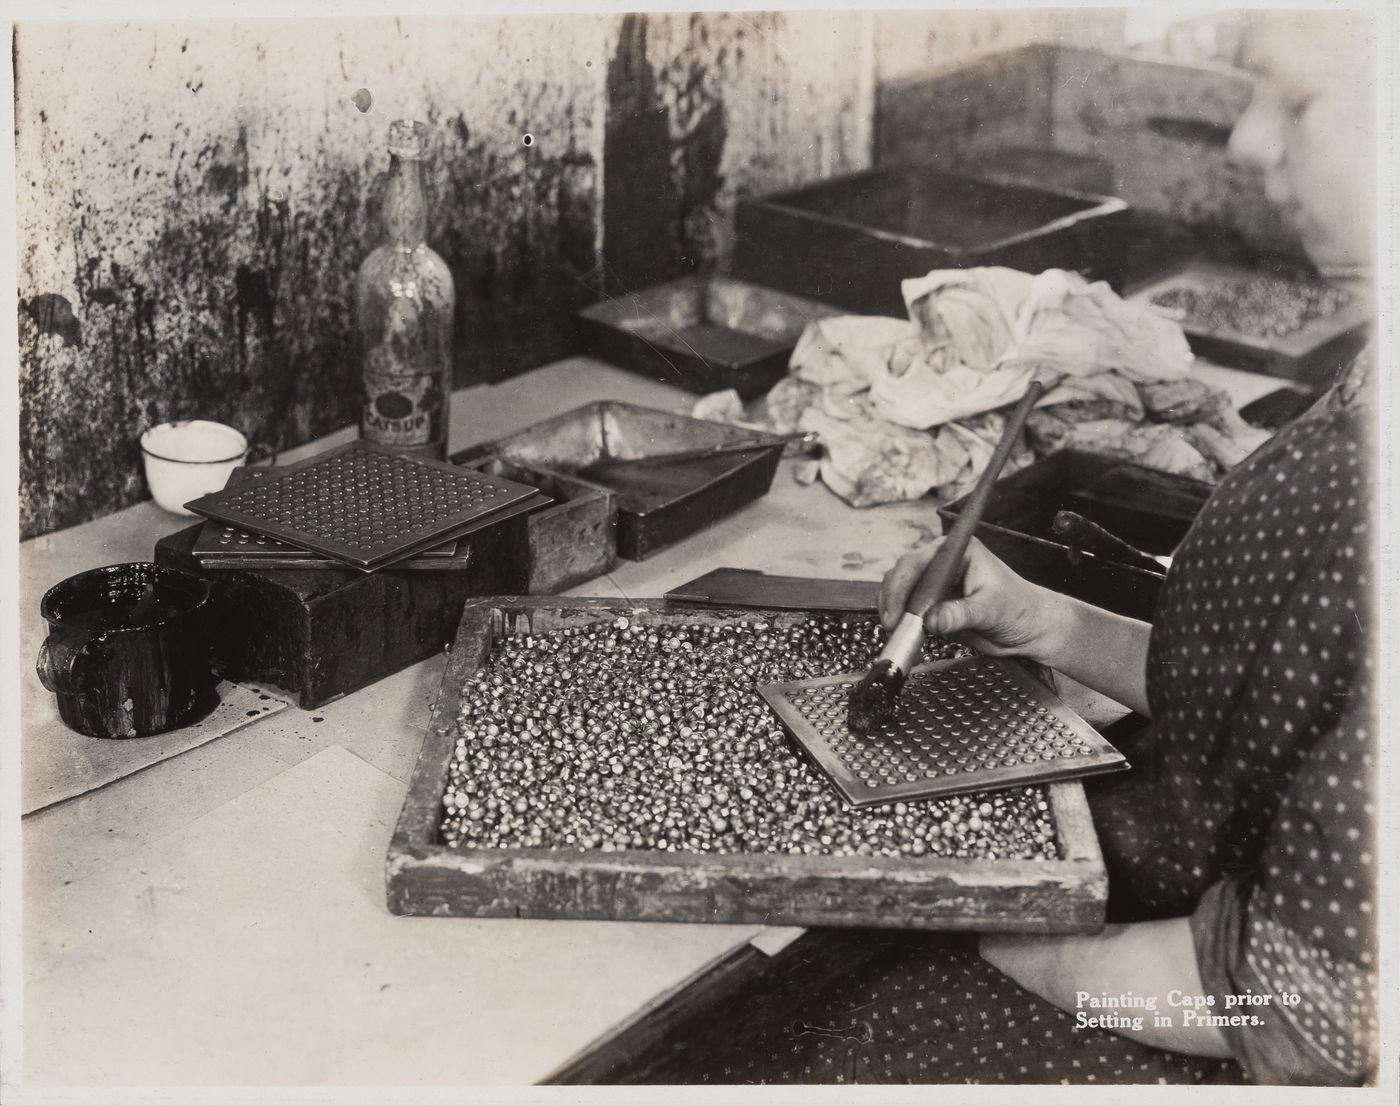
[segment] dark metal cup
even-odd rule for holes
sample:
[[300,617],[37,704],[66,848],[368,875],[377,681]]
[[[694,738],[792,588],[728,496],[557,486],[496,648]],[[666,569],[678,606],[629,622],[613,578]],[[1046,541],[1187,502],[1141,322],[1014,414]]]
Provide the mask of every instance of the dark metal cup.
[[219,702],[207,627],[211,591],[208,582],[181,570],[151,563],[126,563],[95,569],[70,577],[46,592],[39,611],[50,626],[38,658],[37,671],[42,684],[56,695],[60,716],[71,729],[95,737],[122,738],[152,735],[196,722],[209,714]]

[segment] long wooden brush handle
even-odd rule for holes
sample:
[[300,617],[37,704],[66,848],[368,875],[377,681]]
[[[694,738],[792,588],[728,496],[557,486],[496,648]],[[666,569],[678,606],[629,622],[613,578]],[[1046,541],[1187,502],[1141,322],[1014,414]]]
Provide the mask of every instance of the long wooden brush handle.
[[992,488],[1007,460],[1030,412],[1044,390],[1041,382],[1037,380],[1032,383],[1007,420],[1001,437],[989,461],[948,536],[939,547],[910,594],[904,610],[922,619],[937,602],[941,601],[960,573],[968,543],[983,513]]

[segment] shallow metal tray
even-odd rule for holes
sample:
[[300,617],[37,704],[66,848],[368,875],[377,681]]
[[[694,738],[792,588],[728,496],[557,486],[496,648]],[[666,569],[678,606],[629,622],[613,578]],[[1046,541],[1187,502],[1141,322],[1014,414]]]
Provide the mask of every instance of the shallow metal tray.
[[722,276],[692,276],[595,304],[579,312],[579,329],[587,351],[637,373],[702,394],[732,388],[745,400],[764,394],[785,375],[793,348],[809,321],[839,313],[828,305]]
[[1319,386],[1330,384],[1339,366],[1347,360],[1347,351],[1359,347],[1362,331],[1373,318],[1373,304],[1365,297],[1354,297],[1330,316],[1312,320],[1291,334],[1276,337],[1211,326],[1152,303],[1155,297],[1174,289],[1204,289],[1222,281],[1279,280],[1274,274],[1206,260],[1196,259],[1172,268],[1134,288],[1128,298],[1179,322],[1195,354],[1222,365]]
[[[974,535],[1017,572],[1032,581],[1124,615],[1151,621],[1166,570],[1121,562],[1111,555],[1076,551],[1053,533],[1052,523],[1057,510],[1073,510],[1146,554],[1171,555],[1213,489],[1208,484],[1080,450],[1061,450],[997,481]],[[945,530],[950,529],[966,502],[966,496],[937,508]]]
[[1118,286],[1123,280],[1129,224],[1129,206],[1121,199],[965,176],[923,166],[901,166],[866,171],[771,195],[738,200],[734,271],[741,278],[861,313],[906,317],[900,283],[934,269],[1002,265],[1034,273],[1053,267],[1071,269]]
[[724,454],[672,465],[641,468],[631,481],[617,470],[604,477],[582,477],[615,493],[618,502],[617,551],[621,557],[640,560],[700,530],[768,492],[781,457],[784,439],[750,430],[616,401],[604,401],[581,407],[530,426],[482,447],[483,451],[529,470],[573,475],[600,461],[635,459],[741,441],[771,442],[771,447],[752,452]]

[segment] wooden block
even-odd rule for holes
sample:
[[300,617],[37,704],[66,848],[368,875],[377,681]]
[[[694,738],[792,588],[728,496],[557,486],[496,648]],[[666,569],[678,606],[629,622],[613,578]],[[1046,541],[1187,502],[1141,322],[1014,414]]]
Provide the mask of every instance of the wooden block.
[[303,708],[311,709],[438,652],[452,640],[464,603],[473,596],[522,594],[528,584],[527,517],[521,516],[465,538],[477,566],[475,570],[399,571],[389,568],[367,574],[358,570],[206,569],[190,553],[203,522],[162,539],[155,547],[155,562],[182,567],[214,583],[215,663],[221,675],[230,680],[268,682],[289,691]]
[[466,466],[535,487],[553,500],[553,504],[530,514],[527,521],[528,555],[526,594],[537,595],[558,593],[613,570],[617,560],[617,500],[611,490],[565,474],[533,470],[495,457],[486,456],[463,462]]
[[[464,680],[484,663],[498,634],[537,633],[610,621],[622,615],[647,624],[714,624],[754,618],[754,611],[678,608],[659,602],[631,604],[602,600],[488,599],[467,604],[433,715],[389,849],[387,867],[388,907],[399,915],[559,918],[1045,932],[1095,931],[1103,925],[1108,882],[1082,787],[1077,781],[1047,787],[1061,858],[1055,861],[847,856],[681,853],[640,850],[605,853],[541,849],[450,848],[440,841],[439,819],[456,738],[454,726]],[[805,623],[807,614],[771,610],[764,618],[779,626]]]

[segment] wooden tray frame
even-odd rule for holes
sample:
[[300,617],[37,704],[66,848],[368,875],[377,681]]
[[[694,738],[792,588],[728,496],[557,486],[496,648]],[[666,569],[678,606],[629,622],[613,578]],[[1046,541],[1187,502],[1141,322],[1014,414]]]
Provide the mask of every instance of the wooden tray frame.
[[399,915],[737,923],[814,926],[869,926],[909,929],[1061,933],[1098,931],[1103,925],[1108,881],[1082,787],[1077,781],[1052,784],[1047,788],[1062,859],[1055,861],[842,856],[742,855],[691,855],[640,850],[609,853],[537,849],[450,848],[439,840],[438,824],[455,738],[462,681],[481,665],[497,637],[606,622],[621,616],[652,624],[714,624],[760,617],[778,626],[808,621],[807,613],[675,607],[659,600],[630,603],[599,599],[490,598],[468,601],[413,777],[388,850],[386,872],[389,909]]
[[[1368,298],[1358,296],[1331,316],[1309,322],[1296,332],[1277,339],[1224,328],[1213,330],[1198,326],[1189,318],[1179,322],[1194,354],[1221,365],[1322,388],[1331,383],[1337,370],[1338,352],[1373,320],[1374,308]],[[1162,317],[1171,318],[1173,314],[1151,303],[1152,297],[1168,289],[1197,286],[1218,279],[1248,279],[1271,278],[1272,274],[1197,257],[1166,269],[1131,289],[1126,297]]]

